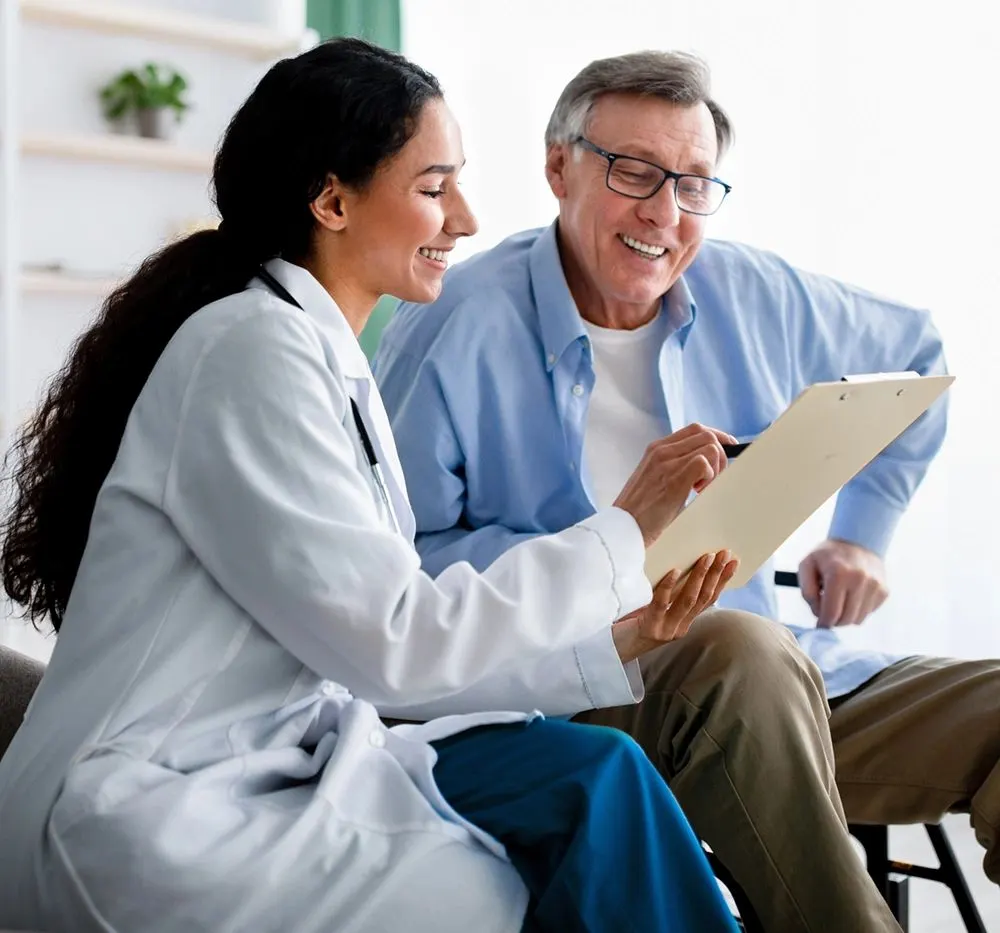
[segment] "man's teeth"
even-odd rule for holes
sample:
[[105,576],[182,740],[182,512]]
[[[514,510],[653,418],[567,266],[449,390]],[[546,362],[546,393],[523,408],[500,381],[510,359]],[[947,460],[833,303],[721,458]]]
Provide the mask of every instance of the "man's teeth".
[[621,235],[622,241],[628,246],[634,250],[644,254],[655,258],[663,255],[666,251],[666,247],[649,244],[640,241],[626,235]]
[[443,250],[439,250],[424,248],[420,248],[418,251],[421,255],[427,258],[441,262],[447,262],[447,252]]

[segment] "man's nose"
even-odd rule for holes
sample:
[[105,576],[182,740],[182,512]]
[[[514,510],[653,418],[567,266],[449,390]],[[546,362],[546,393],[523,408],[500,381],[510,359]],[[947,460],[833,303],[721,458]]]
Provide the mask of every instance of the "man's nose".
[[677,181],[668,177],[665,182],[653,196],[640,202],[639,215],[642,219],[660,228],[668,228],[677,226],[680,220],[681,212],[677,205],[674,187]]

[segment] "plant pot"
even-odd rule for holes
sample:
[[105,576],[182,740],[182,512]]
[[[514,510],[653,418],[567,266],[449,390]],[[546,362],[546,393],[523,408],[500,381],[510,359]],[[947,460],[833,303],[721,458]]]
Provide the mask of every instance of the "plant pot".
[[174,114],[166,108],[141,108],[136,111],[137,124],[140,136],[147,138],[166,140],[172,137],[176,121]]
[[114,135],[135,135],[135,129],[134,120],[129,115],[125,115],[116,119],[106,118],[106,124],[110,133]]

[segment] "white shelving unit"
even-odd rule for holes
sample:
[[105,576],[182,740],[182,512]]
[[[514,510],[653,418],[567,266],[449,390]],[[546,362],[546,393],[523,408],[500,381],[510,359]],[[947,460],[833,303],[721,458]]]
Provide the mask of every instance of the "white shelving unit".
[[83,297],[101,299],[113,290],[119,283],[118,279],[110,277],[87,276],[71,272],[21,271],[19,278],[19,288],[22,293],[62,295],[75,295]]
[[109,134],[86,135],[54,132],[21,132],[18,123],[18,99],[19,35],[22,21],[112,35],[129,36],[212,49],[225,54],[266,61],[297,51],[307,40],[303,33],[287,34],[261,25],[161,8],[132,5],[121,0],[0,0],[0,450],[6,451],[14,418],[12,381],[18,342],[18,306],[21,292],[102,297],[113,285],[115,280],[58,273],[21,272],[18,247],[20,159],[38,157],[129,165],[151,170],[199,173],[207,177],[212,165],[213,153],[180,147],[169,142]]
[[20,148],[23,155],[47,156],[84,161],[126,164],[152,168],[207,173],[212,169],[213,153],[180,148],[166,141],[121,135],[97,135],[91,136],[34,132],[22,134]]
[[6,451],[12,419],[12,399],[14,388],[14,350],[17,340],[15,329],[18,288],[17,276],[18,198],[18,155],[16,149],[17,102],[12,77],[18,67],[17,44],[17,8],[13,0],[0,0],[0,65],[3,69],[3,79],[0,83],[0,451]]
[[[7,452],[16,422],[25,416],[25,397],[37,380],[46,379],[88,315],[119,282],[113,273],[86,273],[87,268],[111,270],[132,265],[149,242],[201,219],[191,206],[202,202],[214,159],[212,151],[171,142],[98,132],[63,131],[63,127],[87,125],[66,107],[87,106],[76,87],[81,65],[92,68],[109,55],[114,68],[120,51],[121,68],[163,44],[167,57],[194,62],[201,131],[188,137],[202,141],[215,136],[204,132],[206,112],[220,128],[267,62],[294,53],[315,39],[304,27],[304,0],[215,0],[214,13],[233,15],[233,20],[181,11],[187,0],[158,0],[159,6],[125,0],[0,0],[0,459]],[[50,649],[20,623],[7,623],[4,603],[0,599],[0,641],[45,657]],[[63,104],[62,118],[50,115],[50,125],[34,124],[50,97]],[[45,55],[51,29],[52,61],[40,70],[39,48]],[[262,22],[285,23],[292,13],[289,30],[269,27]],[[21,112],[31,113],[32,127],[21,126]],[[111,202],[119,174],[122,194]],[[257,17],[260,22],[238,21],[236,16]]]
[[133,35],[206,47],[263,60],[270,60],[295,51],[300,47],[302,35],[282,35],[264,27],[172,11],[131,6],[123,2],[104,2],[81,0],[20,0],[21,14],[25,19],[54,25],[94,30],[107,34]]

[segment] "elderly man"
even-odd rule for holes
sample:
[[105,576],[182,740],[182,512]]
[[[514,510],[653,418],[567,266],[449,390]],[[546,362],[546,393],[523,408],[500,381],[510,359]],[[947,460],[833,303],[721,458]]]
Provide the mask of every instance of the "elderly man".
[[[924,374],[944,372],[941,343],[927,315],[825,278],[794,270],[774,255],[731,243],[704,240],[707,218],[720,208],[730,188],[715,175],[731,137],[730,122],[709,94],[707,68],[688,55],[648,52],[594,62],[569,82],[546,129],[546,176],[559,204],[558,220],[547,229],[522,232],[449,272],[441,298],[429,307],[402,306],[383,338],[374,369],[390,414],[416,515],[423,563],[432,574],[461,559],[481,568],[526,537],[560,530],[614,501],[649,443],[696,421],[748,440],[765,428],[807,384],[857,372],[916,370]],[[577,718],[631,732],[669,781],[698,833],[707,840],[748,894],[766,929],[778,932],[896,930],[851,848],[844,822],[930,822],[953,810],[970,811],[990,879],[1000,882],[1000,663],[890,657],[847,650],[837,642],[835,627],[860,622],[887,597],[883,556],[899,518],[943,439],[946,412],[939,404],[841,491],[829,536],[799,567],[803,593],[819,622],[808,630],[778,626],[772,567],[721,603],[755,613],[707,613],[680,639],[642,658],[645,697],[634,706],[581,711]],[[818,685],[819,711],[810,706],[812,684]]]

